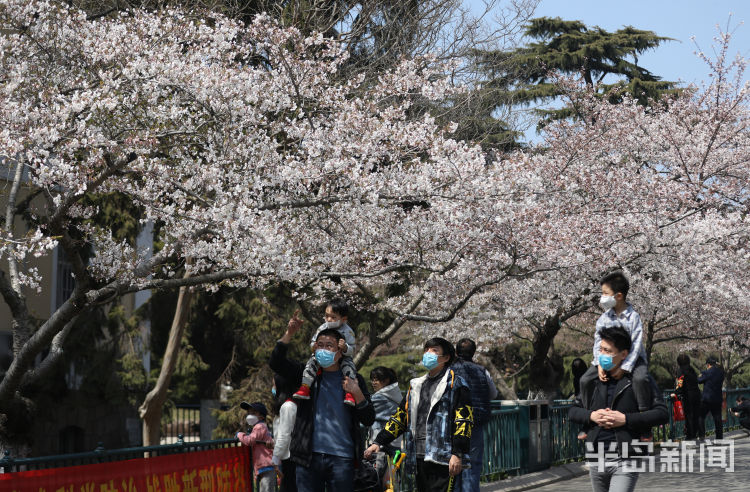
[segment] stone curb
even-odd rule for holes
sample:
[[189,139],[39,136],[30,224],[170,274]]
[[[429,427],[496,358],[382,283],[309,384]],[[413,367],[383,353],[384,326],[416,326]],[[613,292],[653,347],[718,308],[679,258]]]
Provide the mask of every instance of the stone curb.
[[541,471],[518,476],[495,482],[484,484],[480,487],[482,492],[516,492],[528,490],[547,485],[557,482],[574,478],[587,474],[588,470],[583,462],[576,462],[553,467],[546,470]]
[[[517,492],[534,489],[561,481],[579,477],[588,474],[588,469],[584,462],[578,462],[552,467],[546,470],[518,476],[494,482],[481,484],[481,492]],[[741,430],[729,432],[725,434],[725,439],[740,439],[750,437],[749,433]]]

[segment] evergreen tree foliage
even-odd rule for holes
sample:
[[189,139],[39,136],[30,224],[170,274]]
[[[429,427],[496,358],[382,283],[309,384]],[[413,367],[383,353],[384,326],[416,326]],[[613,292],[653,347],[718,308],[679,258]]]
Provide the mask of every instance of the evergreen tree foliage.
[[[617,104],[625,93],[644,105],[665,95],[677,92],[676,83],[664,80],[638,64],[638,57],[648,50],[655,49],[670,38],[659,36],[654,32],[627,26],[614,32],[609,32],[597,26],[589,28],[582,21],[570,21],[559,18],[543,17],[532,19],[527,26],[525,35],[534,41],[511,52],[476,52],[478,68],[489,78],[480,91],[493,105],[487,106],[488,115],[501,105],[528,105],[548,102],[563,94],[551,75],[555,72],[566,74],[579,73],[588,86],[597,88],[601,94]],[[537,110],[541,115],[551,119],[567,118],[574,115],[574,108],[566,108]],[[613,77],[617,80],[608,82]]]

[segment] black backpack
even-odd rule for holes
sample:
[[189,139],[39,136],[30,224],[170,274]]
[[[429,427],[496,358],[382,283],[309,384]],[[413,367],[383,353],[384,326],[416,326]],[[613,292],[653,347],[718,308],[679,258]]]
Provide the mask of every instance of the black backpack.
[[354,471],[354,492],[382,492],[382,486],[380,477],[378,472],[371,462],[366,460],[362,460]]

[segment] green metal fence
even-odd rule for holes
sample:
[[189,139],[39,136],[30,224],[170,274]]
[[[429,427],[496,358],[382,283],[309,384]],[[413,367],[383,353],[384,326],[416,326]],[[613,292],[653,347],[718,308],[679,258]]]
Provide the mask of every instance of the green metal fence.
[[[675,390],[665,390],[663,393],[663,398],[667,406],[669,414],[669,419],[668,423],[654,428],[654,441],[679,440],[685,438],[685,428],[684,421],[675,421],[673,411],[673,402],[670,396]],[[723,424],[724,431],[740,428],[739,419],[728,410],[732,407],[736,406],[736,398],[740,395],[750,399],[750,388],[738,388],[736,389],[729,389],[724,391],[724,398],[725,404],[722,410]],[[715,433],[714,423],[712,418],[708,417],[705,420],[705,425],[706,433],[710,435]]]
[[174,454],[209,450],[240,446],[237,438],[196,442],[182,442],[182,436],[179,436],[179,441],[175,444],[107,450],[100,446],[95,450],[90,452],[51,456],[13,459],[7,450],[0,462],[0,473],[9,473],[21,471],[34,470],[103,463],[133,459],[153,457]]
[[484,461],[482,469],[482,478],[486,480],[495,478],[500,475],[520,473],[521,467],[520,431],[521,424],[519,407],[502,407],[499,401],[493,401],[491,416],[484,428]]
[[[521,433],[524,428],[528,429],[529,422],[523,422],[522,413],[518,406],[502,406],[500,401],[493,401],[491,417],[484,427],[484,460],[481,477],[485,481],[495,480],[501,476],[519,474],[527,467],[522,458]],[[43,457],[15,459],[6,453],[0,460],[0,473],[100,463],[230,447],[239,445],[236,439],[229,439],[195,442],[183,442],[181,435],[179,443],[166,445],[107,450],[100,447],[92,452]],[[573,403],[567,400],[555,400],[549,405],[551,464],[557,464],[580,460],[584,457],[584,444],[576,438],[582,427],[569,421],[568,411]],[[669,422],[654,429],[654,441],[684,439],[684,422],[674,422],[670,395],[674,390],[665,390],[663,396],[669,410]],[[725,391],[724,430],[739,428],[738,419],[727,410],[734,406],[736,397],[740,395],[750,398],[750,387]],[[709,417],[706,421],[707,433],[713,433],[713,421]],[[404,486],[412,482],[411,477],[404,477]]]
[[550,408],[550,422],[551,432],[552,460],[552,464],[561,464],[579,460],[583,458],[585,454],[585,449],[584,442],[578,439],[579,432],[583,429],[582,425],[571,422],[568,415],[572,402],[568,400],[554,400]]

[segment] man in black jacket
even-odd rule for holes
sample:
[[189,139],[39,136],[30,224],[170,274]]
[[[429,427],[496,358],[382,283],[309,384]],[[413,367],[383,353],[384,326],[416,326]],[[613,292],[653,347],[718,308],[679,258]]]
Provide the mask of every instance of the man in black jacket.
[[591,482],[594,492],[602,492],[612,490],[633,491],[638,477],[638,473],[627,469],[627,461],[623,452],[627,451],[627,457],[637,456],[639,450],[631,445],[632,441],[647,433],[653,426],[666,423],[669,418],[667,409],[655,384],[651,384],[651,407],[647,410],[639,412],[638,404],[632,387],[631,374],[621,369],[621,363],[628,355],[631,345],[630,335],[625,329],[619,326],[601,329],[601,342],[599,352],[599,366],[607,372],[608,378],[606,382],[597,379],[589,401],[583,402],[578,395],[568,415],[573,422],[594,426],[587,434],[587,449],[617,450],[611,457],[607,455],[607,461],[590,465]]
[[710,411],[714,421],[716,439],[723,439],[722,405],[723,399],[722,385],[724,380],[724,371],[717,363],[717,359],[713,356],[709,356],[706,361],[707,368],[698,378],[698,383],[703,384],[703,393],[699,412],[698,427],[698,434],[699,438],[705,438],[705,418]]
[[[356,380],[344,377],[340,365],[342,354],[338,343],[342,336],[336,329],[325,329],[317,335],[314,355],[321,367],[310,389],[310,399],[297,402],[298,407],[290,447],[290,457],[297,465],[297,489],[302,492],[323,492],[324,488],[338,492],[349,492],[354,490],[354,470],[364,451],[364,441],[359,429],[360,424],[369,427],[375,421],[375,414],[364,379],[358,373]],[[351,393],[355,401],[354,407],[343,404],[345,392]]]
[[738,396],[736,400],[737,406],[730,409],[735,415],[740,418],[739,422],[745,430],[750,430],[750,401],[743,396]]

